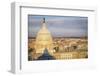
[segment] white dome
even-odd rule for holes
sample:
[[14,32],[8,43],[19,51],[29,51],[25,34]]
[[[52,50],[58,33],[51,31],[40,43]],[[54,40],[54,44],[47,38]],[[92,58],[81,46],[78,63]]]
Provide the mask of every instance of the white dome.
[[44,49],[47,48],[49,52],[51,52],[50,49],[52,49],[52,43],[53,43],[51,34],[47,28],[46,25],[45,20],[42,25],[42,27],[37,34],[36,41],[36,52],[39,53],[43,53]]

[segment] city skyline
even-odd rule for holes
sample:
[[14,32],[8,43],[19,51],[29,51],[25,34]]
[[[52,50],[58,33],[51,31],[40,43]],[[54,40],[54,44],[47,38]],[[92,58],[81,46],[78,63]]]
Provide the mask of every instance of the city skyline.
[[42,22],[44,17],[45,19],[46,25],[48,30],[50,31],[52,36],[55,37],[87,37],[88,33],[88,18],[86,17],[72,16],[49,16],[35,15],[28,15],[28,37],[36,37],[37,32],[39,31],[42,26]]

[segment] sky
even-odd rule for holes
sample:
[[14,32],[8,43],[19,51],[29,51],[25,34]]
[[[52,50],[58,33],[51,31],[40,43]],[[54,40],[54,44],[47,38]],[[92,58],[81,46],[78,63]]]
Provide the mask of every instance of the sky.
[[28,15],[28,36],[31,37],[36,37],[37,32],[41,29],[42,25],[43,18],[45,18],[46,25],[48,29],[51,33],[52,36],[55,37],[83,37],[88,35],[88,17],[73,16],[50,16],[36,15]]

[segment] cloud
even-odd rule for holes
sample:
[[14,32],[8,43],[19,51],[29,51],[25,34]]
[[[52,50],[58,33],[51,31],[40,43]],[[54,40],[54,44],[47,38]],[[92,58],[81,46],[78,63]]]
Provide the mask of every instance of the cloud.
[[42,23],[42,19],[45,17],[46,21],[46,24],[48,29],[51,33],[53,36],[58,36],[56,37],[60,36],[71,37],[69,36],[74,37],[78,37],[87,36],[88,24],[88,18],[86,17],[80,17],[76,16],[78,17],[72,16],[65,16],[67,17],[62,16],[41,16],[29,15],[28,18],[28,29],[29,31],[28,32],[29,36],[33,37],[36,36],[37,33],[41,27]]

